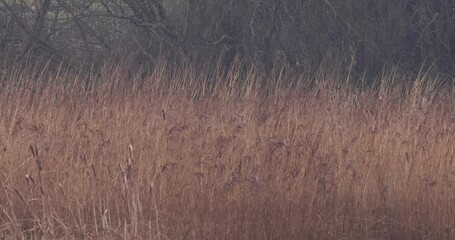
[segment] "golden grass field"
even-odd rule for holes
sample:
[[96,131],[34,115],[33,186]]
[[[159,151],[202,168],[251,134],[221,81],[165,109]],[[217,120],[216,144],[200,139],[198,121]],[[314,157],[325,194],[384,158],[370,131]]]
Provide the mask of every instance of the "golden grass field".
[[0,75],[0,239],[306,239],[455,239],[455,89],[450,86],[440,86],[428,76],[422,74],[413,80],[396,74],[384,75],[377,87],[352,87],[348,81],[326,70],[311,77],[287,78],[285,72],[277,72],[265,85],[254,70],[246,72],[235,66],[223,77],[205,75],[193,67],[182,67],[172,72],[163,64],[149,76],[127,74],[123,65],[106,65],[100,75],[85,74],[59,69],[49,70],[39,65],[22,68],[10,68]]

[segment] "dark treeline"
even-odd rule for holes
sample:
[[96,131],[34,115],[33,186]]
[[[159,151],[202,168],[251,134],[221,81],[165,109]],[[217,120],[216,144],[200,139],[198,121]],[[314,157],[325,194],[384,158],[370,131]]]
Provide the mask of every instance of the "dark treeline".
[[32,58],[49,59],[56,63],[65,62],[73,66],[97,66],[107,59],[127,60],[132,63],[153,69],[154,64],[162,57],[178,61],[189,61],[208,66],[221,62],[227,66],[236,59],[241,59],[246,65],[253,64],[265,74],[269,74],[272,68],[285,66],[297,72],[310,72],[324,63],[331,64],[355,76],[376,75],[385,70],[396,67],[407,74],[416,73],[423,68],[450,78],[455,74],[455,0],[299,0],[141,0],[0,0],[0,58],[9,62],[26,61]]

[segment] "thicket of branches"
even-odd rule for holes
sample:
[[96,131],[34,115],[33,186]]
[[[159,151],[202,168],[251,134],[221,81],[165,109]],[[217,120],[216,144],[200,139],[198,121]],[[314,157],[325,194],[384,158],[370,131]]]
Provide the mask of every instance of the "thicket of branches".
[[9,61],[13,59],[21,61],[33,57],[51,59],[56,62],[64,61],[73,64],[88,64],[96,66],[106,59],[127,59],[137,64],[152,67],[161,56],[178,61],[197,61],[203,64],[213,64],[221,58],[226,65],[239,58],[247,64],[256,64],[266,74],[275,66],[286,66],[297,71],[310,71],[323,62],[334,64],[355,74],[375,74],[390,67],[399,66],[402,71],[416,72],[423,66],[430,66],[436,72],[451,76],[455,73],[455,0],[404,0],[388,1],[366,0],[299,0],[137,0],[0,0],[0,58]]

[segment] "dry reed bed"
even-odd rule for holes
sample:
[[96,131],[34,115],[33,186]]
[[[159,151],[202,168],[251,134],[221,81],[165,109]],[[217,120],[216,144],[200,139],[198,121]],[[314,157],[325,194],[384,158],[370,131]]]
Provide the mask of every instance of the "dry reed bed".
[[231,81],[209,84],[214,94],[197,94],[199,81],[192,68],[173,73],[174,80],[170,79],[165,70],[157,71],[141,83],[137,78],[126,79],[121,68],[113,67],[83,91],[78,88],[88,80],[83,76],[66,72],[47,74],[36,68],[25,71],[13,69],[3,75],[4,88],[0,96],[0,237],[85,239],[415,239],[420,238],[455,239],[455,165],[455,96],[453,88],[437,91],[423,87],[420,80],[415,85],[390,87],[386,85],[379,91],[355,90],[345,86],[338,88],[322,77],[311,87],[303,91],[304,83],[290,91],[282,81],[268,96],[260,96],[254,74],[250,72],[248,83],[235,82],[235,71],[231,71]]

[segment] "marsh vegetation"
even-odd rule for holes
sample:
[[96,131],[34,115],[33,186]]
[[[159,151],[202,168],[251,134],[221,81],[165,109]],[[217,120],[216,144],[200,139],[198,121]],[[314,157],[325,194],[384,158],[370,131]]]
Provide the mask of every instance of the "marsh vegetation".
[[12,68],[1,75],[0,108],[0,217],[2,237],[34,239],[345,239],[450,239],[455,237],[455,193],[451,190],[455,181],[455,89],[442,87],[425,74],[411,80],[399,75],[384,75],[376,87],[354,87],[334,73],[323,69],[317,77],[289,76],[283,68],[265,85],[259,74],[252,70],[244,73],[244,80],[238,81],[241,68],[233,68],[218,77],[190,66],[169,70],[170,64],[164,63],[148,76],[129,74],[122,65],[105,65],[101,75],[86,75],[64,69],[50,70],[41,65]]

